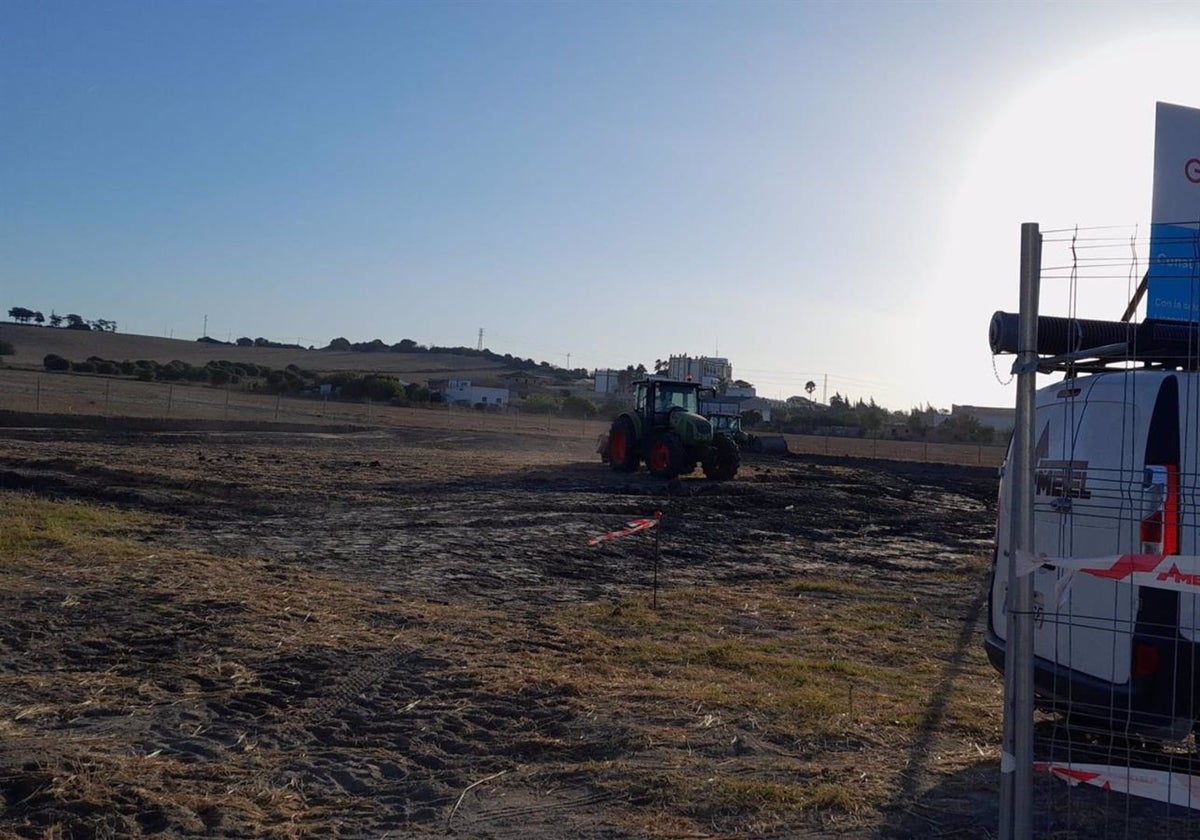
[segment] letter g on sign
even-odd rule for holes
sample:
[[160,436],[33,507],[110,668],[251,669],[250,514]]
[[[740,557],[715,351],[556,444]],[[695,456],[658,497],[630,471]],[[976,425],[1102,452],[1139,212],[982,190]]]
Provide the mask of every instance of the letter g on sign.
[[1191,158],[1185,163],[1184,172],[1188,181],[1194,184],[1200,184],[1200,158]]

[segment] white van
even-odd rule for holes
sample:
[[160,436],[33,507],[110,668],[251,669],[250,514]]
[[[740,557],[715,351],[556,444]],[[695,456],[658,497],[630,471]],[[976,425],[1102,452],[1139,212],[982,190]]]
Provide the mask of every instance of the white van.
[[[1191,586],[1200,594],[1200,575],[1174,572],[1175,589],[1131,584],[1127,575],[1098,576],[1069,568],[1067,560],[1123,561],[1149,555],[1198,555],[1200,548],[1200,372],[1139,369],[1084,374],[1037,391],[1035,437],[1034,555],[1044,555],[1048,564],[1034,570],[1034,639],[1036,704],[1042,709],[1059,710],[1118,731],[1150,738],[1173,739],[1185,737],[1200,713],[1200,606]],[[1003,672],[1006,631],[1005,603],[1011,561],[1010,524],[1014,481],[1006,469],[1001,478],[996,547],[985,648],[992,664]]]

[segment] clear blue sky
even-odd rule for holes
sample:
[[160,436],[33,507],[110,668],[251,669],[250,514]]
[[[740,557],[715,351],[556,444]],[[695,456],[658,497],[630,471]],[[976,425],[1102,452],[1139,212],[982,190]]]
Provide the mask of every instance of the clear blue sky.
[[[335,337],[474,346],[480,327],[491,350],[577,367],[621,367],[681,353],[723,355],[767,397],[800,393],[805,381],[902,410],[923,403],[1010,404],[1012,391],[997,384],[985,335],[992,310],[1015,307],[1020,223],[1145,225],[1149,218],[1154,101],[1200,106],[1200,17],[1194,4],[638,2],[20,2],[0,0],[0,304],[116,320],[122,331],[196,338],[207,323],[213,337],[259,336],[322,346]],[[1117,318],[1126,300],[1113,298],[1095,316]]]

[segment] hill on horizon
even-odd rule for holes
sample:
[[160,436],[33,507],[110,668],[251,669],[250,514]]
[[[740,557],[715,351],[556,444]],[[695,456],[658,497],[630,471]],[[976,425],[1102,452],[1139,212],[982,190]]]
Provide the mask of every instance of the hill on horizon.
[[[92,356],[114,361],[147,359],[165,364],[177,360],[199,366],[218,360],[253,363],[281,369],[293,364],[303,369],[319,373],[350,372],[391,374],[407,381],[427,381],[431,379],[466,378],[483,383],[522,368],[496,360],[447,352],[366,352],[320,349],[311,350],[281,347],[240,346],[221,343],[89,330],[76,330],[9,323],[0,323],[0,340],[12,344],[15,352],[2,360],[9,367],[41,370],[46,355],[55,354],[72,361],[82,361]],[[537,369],[548,375],[560,370],[550,365]]]

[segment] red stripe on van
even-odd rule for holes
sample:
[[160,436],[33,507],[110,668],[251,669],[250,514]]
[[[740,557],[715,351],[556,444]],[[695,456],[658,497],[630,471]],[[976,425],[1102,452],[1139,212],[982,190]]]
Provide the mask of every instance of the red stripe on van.
[[1116,580],[1124,579],[1134,573],[1153,571],[1164,558],[1162,554],[1129,554],[1121,556],[1109,569],[1082,569],[1085,573],[1102,578]]

